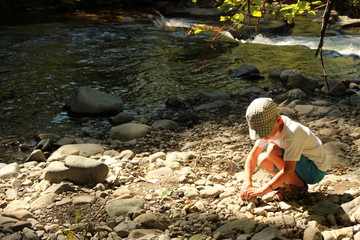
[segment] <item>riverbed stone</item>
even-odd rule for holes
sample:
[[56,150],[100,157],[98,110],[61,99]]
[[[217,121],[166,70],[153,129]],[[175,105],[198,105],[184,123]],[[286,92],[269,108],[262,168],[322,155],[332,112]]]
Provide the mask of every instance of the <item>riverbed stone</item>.
[[197,188],[194,186],[185,185],[180,187],[179,186],[178,191],[179,191],[183,192],[186,197],[190,199],[194,199],[199,196],[199,192]]
[[166,106],[173,108],[181,108],[179,107],[183,106],[185,99],[180,97],[169,97],[166,101],[166,103],[165,101]]
[[112,112],[120,112],[123,107],[123,101],[119,98],[92,88],[83,86],[76,89],[71,95],[66,104],[66,106],[72,111],[70,112],[85,114],[96,114]]
[[128,123],[134,120],[135,118],[132,114],[125,112],[121,112],[116,115],[116,116],[111,119],[112,121],[115,125],[119,125],[121,124]]
[[39,197],[32,202],[30,203],[30,207],[33,211],[34,210],[45,208],[54,203],[57,196],[57,194],[53,193],[49,193],[44,195],[43,195]]
[[269,76],[269,80],[276,85],[278,85],[280,82],[283,87],[287,86],[286,85],[286,82],[283,82],[283,79],[281,79],[281,73],[286,70],[289,70],[289,68],[281,66],[281,67],[276,68],[270,71]]
[[202,102],[211,102],[219,100],[223,100],[225,101],[230,100],[231,94],[226,92],[200,92],[196,97],[196,99]]
[[171,223],[170,219],[165,215],[164,214],[152,213],[145,213],[135,218],[134,221],[140,223],[140,224],[142,228],[151,229],[158,229],[163,230],[163,231],[167,229]]
[[124,238],[128,237],[129,233],[134,230],[140,228],[140,223],[139,223],[135,221],[123,221],[114,228],[114,230],[117,234],[119,236],[123,238]]
[[97,144],[87,143],[89,144],[73,144],[65,145],[56,150],[55,152],[51,154],[47,161],[51,162],[52,161],[57,161],[64,160],[67,156],[74,155],[78,156],[87,157],[101,153],[104,149],[101,145]]
[[152,129],[151,127],[145,124],[133,123],[126,123],[118,126],[112,127],[110,133],[110,137],[112,140],[129,141],[135,139],[144,137],[145,135],[149,133]]
[[305,229],[303,237],[303,240],[322,240],[323,238],[321,233],[319,229],[315,227],[309,227]]
[[39,237],[35,231],[35,230],[25,227],[22,231],[23,235],[22,240],[38,240],[39,238]]
[[29,156],[26,161],[32,161],[41,162],[45,162],[47,161],[45,156],[43,152],[41,151],[43,150],[37,149],[33,151]]
[[216,101],[215,101],[207,103],[202,104],[194,108],[195,111],[201,111],[215,109],[223,107],[228,105],[228,103],[226,101],[222,100],[218,100]]
[[267,95],[266,91],[261,88],[257,87],[249,87],[245,89],[240,93],[241,96],[248,97],[252,95],[255,95],[260,97],[263,96],[263,97],[267,96]]
[[229,72],[230,77],[234,78],[235,79],[243,79],[256,80],[264,78],[260,75],[260,73],[259,69],[252,65],[244,64],[242,64],[242,65],[235,69],[231,69]]
[[278,215],[280,216],[268,217],[265,222],[265,223],[271,225],[277,226],[281,226],[286,227],[284,226],[291,227],[292,227],[296,225],[296,223],[294,217],[289,215]]
[[20,169],[18,164],[16,163],[11,163],[6,165],[1,168],[0,169],[0,179],[6,179],[18,176],[20,172]]
[[348,145],[344,143],[338,142],[328,142],[323,145],[323,147],[326,153],[326,160],[329,167],[337,166],[348,167],[346,166],[351,166],[351,162],[345,157],[345,152],[348,148]]
[[158,229],[137,229],[132,231],[131,231],[128,237],[128,239],[139,239],[148,235],[150,237],[145,239],[152,239],[156,238],[156,236],[163,234],[163,231],[162,231]]
[[18,193],[17,190],[12,188],[13,189],[7,189],[5,193],[6,197],[6,200],[10,201],[16,199],[18,197]]
[[307,94],[302,90],[298,88],[294,88],[286,92],[275,97],[274,100],[276,102],[282,102],[284,101],[291,102],[298,99],[305,99],[307,96]]
[[344,210],[349,216],[353,215],[356,211],[358,211],[360,204],[360,196],[357,197],[351,201],[345,203],[340,206],[344,209]]
[[82,184],[99,183],[105,181],[109,171],[109,169],[107,165],[103,163],[96,160],[79,156],[68,156],[65,160],[65,162],[51,162],[49,166],[45,169],[45,173],[44,178],[52,183],[59,183],[63,181],[67,180],[76,184]]
[[161,167],[163,168],[156,169],[148,172],[146,176],[147,181],[148,180],[152,180],[157,179],[168,176],[172,176],[174,173],[174,171],[169,167]]
[[235,228],[237,231],[241,231],[247,234],[247,233],[251,233],[255,230],[257,223],[255,220],[251,219],[240,219],[236,220],[228,222],[216,229],[213,235],[214,239],[218,239],[222,236],[226,235],[233,231]]
[[17,209],[9,210],[4,210],[2,214],[7,217],[15,218],[19,220],[25,220],[29,218],[33,218],[34,216],[31,212],[25,209],[21,208]]
[[323,231],[322,233],[323,237],[324,240],[331,240],[336,239],[334,240],[341,239],[353,239],[354,232],[352,227],[345,227],[347,228],[343,228],[332,230]]
[[329,216],[333,215],[338,225],[347,226],[350,224],[350,217],[344,210],[340,205],[333,203],[329,201],[321,201],[311,207],[311,209],[314,214],[322,216],[327,218],[328,222],[329,220]]
[[136,212],[144,208],[144,201],[138,198],[133,198],[127,199],[115,198],[117,199],[110,200],[105,207],[106,211],[111,217],[126,216],[127,213],[132,212]]
[[311,117],[322,117],[327,115],[332,109],[331,107],[323,106],[316,106],[308,104],[306,105],[296,105],[294,109],[298,112],[298,115],[305,115]]
[[79,196],[73,199],[72,202],[75,205],[86,204],[90,204],[96,201],[95,196],[87,195],[83,195],[85,196]]
[[42,193],[44,194],[51,193],[60,194],[64,192],[70,191],[69,192],[76,190],[75,189],[72,183],[66,182],[62,182],[58,184],[53,184]]
[[332,96],[339,97],[345,96],[347,88],[345,85],[342,81],[337,81],[339,82],[331,82],[329,83],[329,87],[330,89],[327,88],[327,85],[326,85],[321,89],[325,92]]
[[298,70],[296,69],[291,69],[283,71],[282,70],[280,77],[282,82],[285,83],[285,88],[290,89],[298,88],[306,92],[314,91],[319,85],[318,81],[304,74]]
[[6,211],[10,211],[18,209],[28,209],[29,207],[29,205],[27,201],[23,200],[14,200],[12,201],[2,210]]
[[152,128],[157,129],[163,129],[174,130],[178,128],[178,124],[175,121],[166,119],[161,119],[163,120],[158,120],[154,122],[151,126]]
[[205,186],[204,189],[200,190],[200,196],[204,198],[212,197],[216,197],[222,193],[223,191],[224,190],[217,188],[219,187],[209,186]]
[[130,196],[130,198],[133,197],[133,192],[127,188],[125,187],[121,187],[119,188],[114,191],[112,196],[115,198],[123,198],[123,196]]
[[353,106],[358,106],[360,103],[360,95],[358,94],[354,94],[350,96],[350,104]]
[[251,239],[252,240],[268,240],[279,239],[283,239],[281,235],[281,232],[276,229],[277,228],[272,227],[268,227],[255,234]]

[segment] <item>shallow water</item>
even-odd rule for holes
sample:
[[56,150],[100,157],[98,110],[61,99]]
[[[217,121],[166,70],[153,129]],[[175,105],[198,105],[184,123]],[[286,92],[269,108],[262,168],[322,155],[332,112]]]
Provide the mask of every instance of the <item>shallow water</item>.
[[[76,131],[79,127],[78,121],[71,118],[62,109],[66,99],[77,86],[90,86],[124,99],[126,111],[141,115],[150,115],[163,106],[167,98],[171,96],[191,97],[202,91],[227,91],[233,93],[239,93],[248,86],[266,86],[268,82],[267,75],[272,69],[282,66],[299,69],[322,80],[322,71],[319,59],[314,57],[315,51],[300,44],[293,46],[273,46],[282,44],[265,45],[265,38],[257,42],[244,44],[224,36],[212,42],[212,33],[205,33],[190,37],[186,34],[185,21],[193,22],[197,19],[183,19],[183,25],[175,26],[160,24],[146,15],[138,14],[126,18],[107,20],[95,16],[89,18],[60,15],[56,15],[33,19],[24,18],[11,20],[10,15],[0,28],[0,137],[4,137],[42,132],[67,133]],[[325,58],[329,79],[359,79],[359,60],[345,57]],[[242,64],[252,64],[258,68],[265,79],[259,82],[250,82],[232,79],[228,75],[228,71]],[[205,67],[198,72],[205,60]],[[180,19],[169,19],[175,22]]]

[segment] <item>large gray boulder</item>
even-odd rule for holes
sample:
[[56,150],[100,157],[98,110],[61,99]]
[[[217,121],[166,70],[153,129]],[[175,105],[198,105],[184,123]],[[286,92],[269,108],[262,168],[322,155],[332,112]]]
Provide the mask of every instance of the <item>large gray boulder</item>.
[[280,83],[284,88],[286,85],[286,83],[282,82],[281,75],[281,73],[287,70],[289,70],[289,68],[283,67],[279,67],[277,68],[272,70],[269,74],[269,80],[276,85]]
[[87,157],[103,152],[104,148],[100,145],[96,144],[69,144],[61,147],[51,154],[47,161],[58,161],[63,160],[68,156],[73,155]]
[[50,163],[48,167],[45,170],[45,174],[44,179],[49,181],[52,183],[59,183],[63,181],[69,181],[74,183],[83,185],[87,184],[98,183],[104,182],[108,174],[109,170],[107,165],[99,161],[92,159],[79,156],[67,156],[64,162],[55,161]]
[[306,92],[313,91],[320,86],[317,80],[312,78],[311,77],[304,74],[298,70],[294,69],[290,69],[282,72],[281,71],[280,77],[281,81],[285,86],[287,89],[291,89],[298,88]]
[[97,114],[113,112],[120,112],[123,107],[123,102],[121,99],[111,95],[89,87],[78,87],[72,94],[66,104],[66,106],[70,111],[74,113],[85,114]]
[[230,70],[229,73],[230,76],[235,79],[243,79],[254,80],[258,80],[263,78],[264,77],[260,75],[260,71],[256,67],[252,65],[242,64],[242,65],[235,69]]
[[112,140],[129,141],[137,138],[141,138],[143,137],[153,129],[149,126],[144,124],[132,123],[126,123],[121,125],[113,127],[110,132],[110,137]]
[[330,88],[329,90],[326,84],[321,90],[332,96],[339,97],[345,96],[347,88],[343,82],[341,81],[334,82],[336,81],[329,83],[329,88]]

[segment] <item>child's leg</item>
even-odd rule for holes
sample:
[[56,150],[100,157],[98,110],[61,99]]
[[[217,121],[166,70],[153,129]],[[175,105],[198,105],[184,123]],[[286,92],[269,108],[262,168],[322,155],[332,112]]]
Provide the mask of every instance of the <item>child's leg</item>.
[[[270,144],[268,145],[267,152],[259,154],[258,163],[259,167],[264,169],[270,173],[274,175],[278,173],[278,171],[283,169],[284,167],[283,151],[280,147],[275,144]],[[303,180],[300,178],[296,172],[294,172],[288,175],[287,174],[287,179],[285,179],[284,183],[289,184],[290,184],[301,187],[305,184]]]
[[282,149],[276,145],[274,144],[269,144],[266,152],[260,154],[258,158],[258,166],[263,169],[274,175],[278,173],[279,172],[275,170],[274,166],[275,166],[279,169],[282,169],[284,166],[284,161],[282,157]]

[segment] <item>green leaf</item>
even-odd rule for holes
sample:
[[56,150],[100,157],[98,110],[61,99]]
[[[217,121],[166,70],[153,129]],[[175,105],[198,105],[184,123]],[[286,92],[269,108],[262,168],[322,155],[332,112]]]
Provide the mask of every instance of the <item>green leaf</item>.
[[252,16],[257,17],[262,17],[262,13],[261,12],[258,8],[259,7],[251,6],[250,7],[250,12]]
[[316,12],[312,10],[307,12],[310,14],[315,15],[316,15]]
[[238,30],[239,29],[244,25],[239,23],[237,26]]
[[[166,189],[162,191],[162,194],[165,196],[169,196],[171,194],[171,190],[167,189]],[[197,34],[201,32],[204,31],[200,29],[199,28],[200,32],[196,32],[199,30],[197,28],[195,31],[195,34]]]
[[284,16],[284,18],[286,18],[288,23],[290,23],[288,24],[292,23],[294,16],[292,13],[286,13],[282,16]]
[[304,9],[308,6],[308,2],[303,1],[299,1],[297,5],[298,5],[298,8],[303,9]]
[[79,220],[82,216],[81,212],[79,211],[81,210],[76,210],[75,214],[75,218],[74,223],[77,224]]
[[231,20],[234,22],[240,22],[244,19],[244,15],[241,13],[239,13],[234,15],[231,17]]
[[220,16],[220,21],[226,21],[230,19],[232,17],[228,16]]
[[315,1],[310,3],[313,5],[321,5],[322,3],[322,1]]
[[253,1],[257,6],[261,6],[262,4],[262,0],[253,0]]
[[191,240],[202,240],[203,236],[202,234],[197,234],[195,235],[188,239]]
[[197,0],[192,0],[192,2],[196,4],[197,2]]
[[223,3],[225,4],[220,5],[217,9],[221,11],[227,12],[233,9],[233,5],[227,4]]
[[262,17],[262,15],[261,11],[258,10],[256,11],[251,12],[252,16],[257,17]]
[[293,4],[286,6],[280,9],[280,11],[283,11],[295,8],[295,5]]

